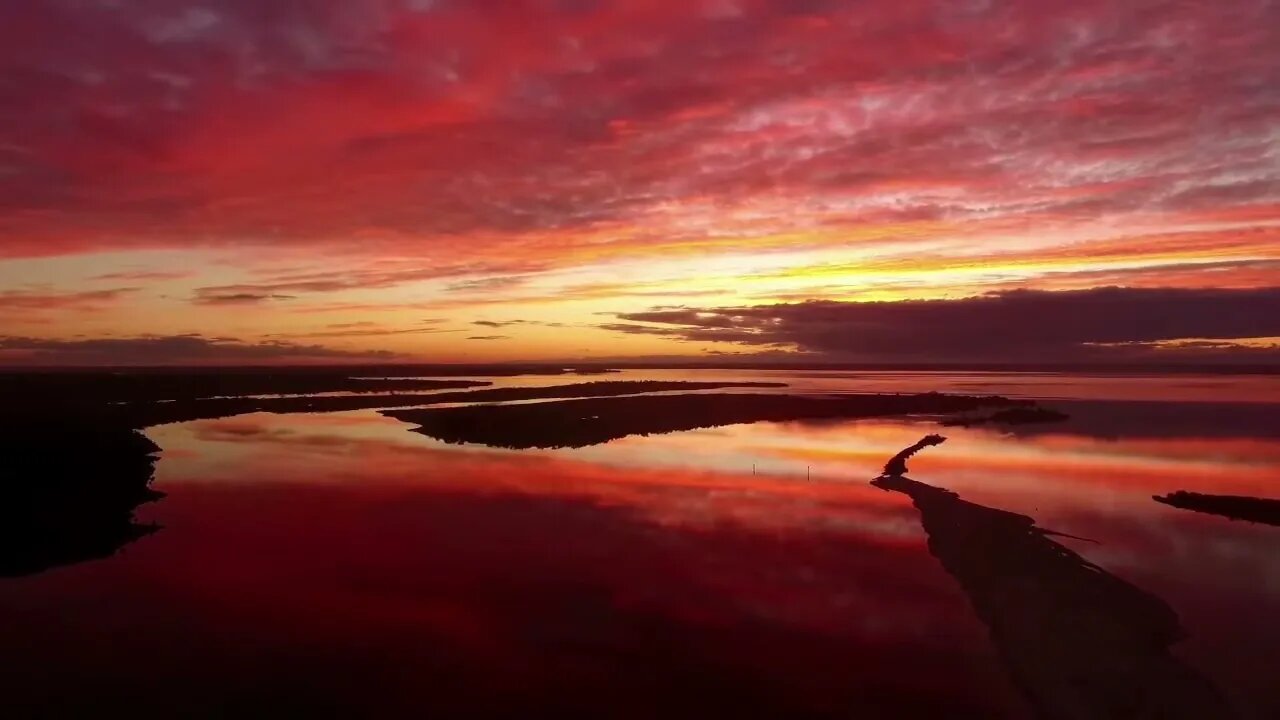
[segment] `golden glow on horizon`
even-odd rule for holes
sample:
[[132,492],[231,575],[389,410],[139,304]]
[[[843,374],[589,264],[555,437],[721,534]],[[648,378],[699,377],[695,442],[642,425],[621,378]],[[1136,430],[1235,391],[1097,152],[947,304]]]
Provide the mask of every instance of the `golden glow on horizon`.
[[[700,255],[697,242],[679,253],[515,274],[472,276],[473,288],[462,278],[393,281],[382,287],[346,287],[320,292],[270,291],[282,276],[343,276],[288,252],[268,253],[263,260],[215,251],[106,253],[88,257],[0,263],[0,286],[19,288],[8,293],[67,297],[96,288],[126,288],[121,294],[85,304],[49,302],[46,307],[0,308],[8,332],[49,337],[170,335],[184,333],[314,343],[345,350],[386,350],[412,358],[455,362],[703,354],[723,344],[680,342],[657,336],[622,335],[597,328],[606,313],[642,312],[656,305],[739,306],[818,299],[856,301],[957,298],[1013,287],[1068,289],[1107,284],[1108,277],[1126,277],[1131,285],[1203,287],[1257,286],[1260,278],[1248,269],[1198,272],[1225,262],[1280,262],[1280,229],[1248,233],[1196,233],[1208,246],[1163,248],[1161,242],[1121,244],[1112,239],[1054,245],[1042,250],[949,254],[941,250],[920,257],[908,243],[860,245],[819,244],[806,249],[768,248]],[[204,287],[266,287],[264,300],[202,304],[190,302]],[[349,272],[354,285],[386,261],[366,265],[357,260]],[[424,267],[416,258],[400,258],[391,265],[401,271]],[[1244,344],[1264,347],[1269,342],[1254,340]],[[289,265],[289,272],[268,269]]]

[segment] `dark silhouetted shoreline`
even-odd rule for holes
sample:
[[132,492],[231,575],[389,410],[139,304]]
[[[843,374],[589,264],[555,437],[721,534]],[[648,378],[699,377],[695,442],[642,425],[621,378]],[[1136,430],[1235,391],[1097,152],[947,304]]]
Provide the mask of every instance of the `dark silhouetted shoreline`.
[[4,471],[0,475],[0,577],[21,576],[72,563],[108,557],[126,545],[157,530],[159,526],[137,523],[133,514],[138,505],[164,497],[150,488],[158,446],[134,429],[81,422],[74,417],[55,420],[32,418],[0,421],[0,444],[4,459]]
[[[104,374],[101,387],[84,386],[76,379],[60,387],[80,387],[83,392],[40,394],[51,386],[34,382],[19,399],[12,394],[0,412],[0,492],[0,576],[24,575],[62,565],[110,556],[120,548],[159,529],[134,522],[134,510],[138,505],[164,496],[150,489],[158,447],[139,431],[158,424],[217,418],[253,412],[325,412],[434,403],[511,401],[536,398],[626,394],[668,390],[702,390],[726,387],[780,387],[777,383],[593,382],[562,386],[485,389],[469,392],[311,397],[201,397],[208,392],[282,390],[266,384],[270,377],[210,378],[183,385],[173,375],[160,381],[124,379]],[[307,387],[329,389],[343,384],[343,378],[302,376]],[[452,388],[488,384],[466,381],[414,381],[416,387]],[[142,396],[161,399],[122,402],[113,398],[138,381]],[[183,400],[167,400],[176,389],[187,393]]]
[[596,381],[556,386],[496,388],[448,392],[371,395],[278,397],[213,398],[161,403],[132,403],[102,408],[106,415],[120,418],[131,427],[140,429],[154,425],[224,417],[255,412],[287,413],[306,412],[328,412],[459,403],[505,402],[551,398],[591,397],[685,390],[710,390],[726,388],[771,388],[786,387],[783,383],[650,381]]
[[476,443],[513,449],[571,447],[584,447],[631,435],[665,433],[749,422],[863,418],[920,414],[941,415],[993,407],[1031,404],[994,396],[981,397],[927,393],[907,395],[878,394],[835,396],[720,394],[645,396],[622,398],[600,398],[526,404],[384,411],[386,415],[418,425],[417,432],[451,443]]
[[1099,718],[1163,718],[1192,720],[1236,717],[1217,687],[1171,652],[1170,647],[1185,635],[1175,612],[1165,601],[1128,583],[1050,538],[1057,533],[1037,527],[1034,518],[962,500],[956,493],[897,475],[885,475],[872,482],[875,486],[907,495],[920,512],[930,551],[962,587],[989,633],[1012,679],[1030,703],[1037,717],[1049,720],[1093,720]]
[[1037,406],[1031,407],[1016,407],[1003,409],[989,414],[946,419],[940,423],[945,426],[961,426],[965,427],[988,424],[999,425],[1018,425],[1061,422],[1067,420],[1069,416],[1059,411]]
[[1271,525],[1280,526],[1280,499],[1272,499],[1252,497],[1204,494],[1185,491],[1177,491],[1164,496],[1152,496],[1155,501],[1176,508],[1225,517],[1231,519]]
[[[583,446],[628,435],[667,432],[745,422],[851,418],[919,414],[942,415],[986,409],[1033,407],[1028,401],[940,394],[816,396],[769,394],[715,394],[642,395],[638,393],[786,387],[779,382],[600,381],[548,386],[456,390],[486,384],[482,381],[385,378],[381,380],[305,372],[280,374],[244,372],[224,375],[204,373],[102,374],[53,373],[23,378],[7,375],[0,384],[7,401],[0,410],[0,452],[8,461],[0,473],[5,508],[0,517],[8,554],[0,558],[0,574],[21,574],[107,555],[156,529],[133,522],[133,511],[139,504],[161,496],[149,489],[157,447],[139,431],[156,425],[255,413],[329,412],[377,408],[558,399],[540,403],[395,410],[386,414],[421,425],[419,432],[453,442],[477,442],[506,447]],[[344,395],[279,397],[270,395],[297,392],[351,392]],[[436,392],[386,392],[389,387]],[[258,396],[225,397],[226,393],[251,393]]]
[[24,375],[0,374],[0,395],[19,405],[41,403],[51,396],[91,403],[172,401],[255,395],[300,394],[335,392],[364,393],[402,391],[406,392],[465,388],[492,384],[488,382],[469,380],[445,380],[410,378],[360,378],[342,374],[252,373],[35,373]]

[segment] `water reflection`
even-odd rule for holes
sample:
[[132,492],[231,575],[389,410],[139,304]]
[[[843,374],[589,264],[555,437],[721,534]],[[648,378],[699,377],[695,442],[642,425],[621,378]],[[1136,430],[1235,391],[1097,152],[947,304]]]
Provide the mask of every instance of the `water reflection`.
[[[241,471],[250,466],[277,484],[364,486],[371,481],[413,492],[426,489],[477,496],[551,498],[626,511],[662,529],[655,542],[669,531],[715,533],[729,526],[767,537],[812,536],[848,544],[847,551],[882,558],[889,547],[924,550],[925,536],[896,493],[881,493],[857,479],[876,476],[886,457],[920,436],[921,425],[904,421],[754,424],[623,440],[580,450],[514,451],[447,445],[405,432],[405,426],[371,412],[315,416],[252,416],[157,429],[162,445],[183,455],[172,473],[160,466],[165,486],[257,483]],[[1280,474],[1280,447],[1254,438],[1191,437],[1112,440],[1077,434],[1050,434],[1017,439],[991,429],[953,429],[947,450],[920,459],[922,473],[941,478],[970,502],[1036,517],[1057,531],[1098,540],[1093,544],[1060,537],[1057,543],[1171,603],[1192,635],[1175,649],[1216,680],[1233,700],[1264,716],[1280,707],[1266,667],[1280,638],[1280,563],[1269,528],[1229,522],[1205,515],[1171,513],[1149,499],[1171,486],[1248,495],[1264,494]],[[850,576],[851,592],[869,604],[861,617],[883,619],[904,600],[890,595],[885,588],[913,587],[946,597],[946,583],[909,551],[872,577]],[[823,594],[811,586],[785,586],[780,579],[768,594],[777,602],[799,603],[810,614]],[[933,611],[955,627],[965,627],[965,601],[932,601]],[[920,614],[903,623],[944,632]],[[790,568],[797,564],[778,549],[778,561]],[[832,568],[808,568],[822,577]]]
[[[939,704],[954,710],[953,717],[1007,716],[1016,710],[977,624],[910,533],[909,511],[865,485],[789,499],[778,482],[692,473],[628,472],[552,456],[528,460],[389,445],[375,438],[349,444],[293,442],[308,432],[268,433],[284,479],[276,482],[265,465],[206,464],[203,475],[178,481],[184,462],[161,462],[160,475],[171,496],[152,510],[168,526],[161,542],[145,543],[113,562],[75,566],[0,588],[0,639],[23,662],[0,677],[7,707],[69,715],[109,706],[149,715],[177,709],[185,717],[309,713],[365,716],[425,712],[447,717],[524,717],[530,709],[560,717],[746,716],[809,717],[885,716],[932,718]],[[786,506],[787,526],[732,521],[733,507]],[[244,447],[244,433],[223,428],[211,442]],[[325,462],[288,467],[316,446],[326,448]],[[85,651],[85,636],[109,651]]]
[[[906,421],[762,423],[622,440],[579,450],[512,451],[437,443],[372,410],[318,415],[249,415],[151,428],[147,433],[164,449],[155,484],[170,497],[142,510],[143,520],[164,523],[164,533],[112,558],[0,583],[0,649],[21,660],[0,676],[0,689],[13,716],[81,714],[122,707],[141,715],[344,715],[558,716],[1027,717],[1033,712],[1007,677],[1011,659],[1031,669],[1021,681],[1057,701],[1068,691],[1048,679],[1065,667],[1122,676],[1124,659],[1150,671],[1147,688],[1173,676],[1187,710],[1208,710],[1217,696],[1197,678],[1209,677],[1248,717],[1280,717],[1273,662],[1280,637],[1280,564],[1274,528],[1170,509],[1150,499],[1171,490],[1266,497],[1280,475],[1280,447],[1263,435],[1181,427],[1174,433],[1095,433],[1069,427],[1016,437],[987,428],[955,429],[946,448],[911,460],[912,471],[961,495],[914,485],[889,493],[868,485],[887,458],[931,429]],[[1062,641],[1038,650],[1017,635],[1038,621]],[[1056,530],[1098,542],[1042,536],[1029,516]],[[1028,614],[1009,617],[1000,597],[1017,598]],[[1008,576],[1035,576],[1043,591],[1019,588]],[[1084,654],[1111,652],[1096,668],[1076,664]],[[1065,639],[1067,619],[1096,633]],[[1179,624],[1189,636],[1169,648]]]
[[1103,718],[1228,718],[1234,715],[1220,693],[1205,677],[1170,653],[1170,646],[1184,637],[1176,614],[1164,601],[1112,575],[1051,538],[1055,533],[1037,527],[1033,518],[965,501],[955,493],[895,474],[886,474],[872,483],[879,488],[906,494],[918,508],[931,552],[964,589],[979,616],[987,626],[1012,678],[1032,703],[1038,717],[1067,720]]

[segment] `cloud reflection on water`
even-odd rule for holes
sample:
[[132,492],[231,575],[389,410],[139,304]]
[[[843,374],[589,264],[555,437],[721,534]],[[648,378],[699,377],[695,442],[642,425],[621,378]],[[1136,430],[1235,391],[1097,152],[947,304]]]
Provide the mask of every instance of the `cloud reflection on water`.
[[[579,450],[511,451],[436,443],[373,411],[316,415],[252,415],[151,428],[147,433],[164,448],[156,483],[171,496],[143,513],[168,529],[111,561],[67,568],[0,589],[1,631],[26,660],[3,684],[31,702],[57,701],[53,670],[86,679],[74,701],[87,706],[124,695],[135,666],[145,664],[157,693],[128,702],[165,708],[220,687],[209,711],[357,712],[429,709],[444,714],[535,706],[566,715],[588,715],[606,706],[621,716],[745,713],[814,717],[865,715],[980,717],[1020,716],[1024,711],[965,595],[931,555],[911,499],[869,486],[886,458],[921,435],[921,424],[899,421],[754,424],[627,439]],[[1150,495],[1178,489],[1265,496],[1280,464],[1274,444],[1252,437],[1103,438],[1063,431],[1016,438],[985,428],[955,429],[945,449],[912,460],[913,476],[951,488],[971,502],[1033,516],[1041,525],[1099,542],[1060,541],[1085,558],[1170,604],[1191,636],[1174,651],[1237,702],[1264,716],[1280,709],[1267,668],[1280,634],[1264,623],[1280,614],[1280,561],[1274,554],[1274,531],[1152,503]],[[113,649],[111,657],[75,651],[90,634]]]

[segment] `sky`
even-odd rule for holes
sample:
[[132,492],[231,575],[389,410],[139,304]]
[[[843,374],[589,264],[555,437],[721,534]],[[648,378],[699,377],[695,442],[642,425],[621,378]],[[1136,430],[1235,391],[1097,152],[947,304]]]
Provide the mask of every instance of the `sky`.
[[0,4],[0,357],[8,365],[557,361],[643,359],[889,362],[1280,362],[1280,4],[1269,0],[930,0],[647,0],[634,2],[483,0],[33,0]]

